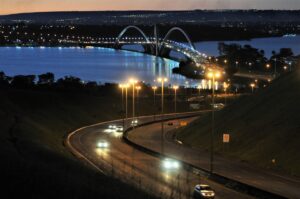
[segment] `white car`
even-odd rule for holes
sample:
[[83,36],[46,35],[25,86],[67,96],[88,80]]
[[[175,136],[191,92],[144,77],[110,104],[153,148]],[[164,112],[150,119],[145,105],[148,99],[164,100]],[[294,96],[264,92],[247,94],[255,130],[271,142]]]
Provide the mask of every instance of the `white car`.
[[224,107],[225,105],[222,103],[217,103],[213,104],[210,105],[212,105],[214,109],[220,109]]
[[113,129],[113,130],[117,128],[117,126],[115,125],[109,125],[108,129],[109,127],[109,129]]
[[132,120],[131,123],[132,126],[137,126],[138,124],[138,120],[136,119],[134,120]]
[[104,140],[100,140],[97,144],[97,148],[106,148],[110,145],[109,144],[108,142]]
[[177,160],[169,159],[171,158],[167,158],[163,160],[162,165],[164,169],[169,170],[176,170],[180,168],[180,164]]
[[216,196],[215,195],[214,189],[213,191],[209,185],[201,184],[199,184],[195,186],[193,194],[193,198],[196,199],[205,199],[207,198],[212,199]]
[[117,131],[115,132],[123,132],[123,126],[117,126],[115,130]]

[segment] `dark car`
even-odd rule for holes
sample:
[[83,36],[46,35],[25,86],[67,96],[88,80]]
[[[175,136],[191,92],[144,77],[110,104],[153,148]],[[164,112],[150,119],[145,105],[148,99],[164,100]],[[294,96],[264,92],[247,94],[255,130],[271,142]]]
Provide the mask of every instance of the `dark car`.
[[171,126],[173,125],[173,122],[168,122],[168,125]]

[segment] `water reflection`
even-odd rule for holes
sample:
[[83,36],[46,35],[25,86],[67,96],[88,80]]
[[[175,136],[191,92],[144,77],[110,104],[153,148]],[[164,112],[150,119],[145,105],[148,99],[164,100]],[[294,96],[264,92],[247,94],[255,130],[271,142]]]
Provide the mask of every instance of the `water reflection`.
[[170,78],[170,84],[176,84],[183,85],[186,80],[185,78],[179,75],[172,74],[172,69],[178,66],[179,63],[174,61],[144,54],[135,52],[124,51],[105,48],[89,48],[85,49],[81,48],[50,48],[44,47],[28,48],[24,47],[20,48],[12,47],[0,47],[0,70],[11,76],[16,75],[40,74],[42,73],[51,72],[55,74],[56,78],[60,78],[69,75],[80,77],[83,81],[96,81],[101,83],[110,82],[120,83],[131,77],[134,77],[147,83],[154,84],[154,79],[158,76],[164,76]]

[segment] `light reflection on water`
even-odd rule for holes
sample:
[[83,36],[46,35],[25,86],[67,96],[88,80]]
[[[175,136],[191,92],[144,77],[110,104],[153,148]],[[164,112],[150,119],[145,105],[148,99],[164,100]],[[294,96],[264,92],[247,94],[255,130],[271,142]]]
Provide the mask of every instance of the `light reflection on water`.
[[48,72],[53,72],[57,79],[69,75],[79,77],[85,81],[96,81],[101,83],[110,82],[119,83],[125,81],[130,77],[134,77],[147,83],[153,84],[156,76],[166,76],[171,80],[169,84],[179,84],[183,85],[187,80],[183,77],[178,75],[172,74],[172,69],[178,66],[177,62],[135,52],[123,51],[105,48],[95,48],[91,49],[77,48],[53,48],[37,47],[33,48],[19,47],[0,47],[0,70],[11,76],[16,75],[40,74]]

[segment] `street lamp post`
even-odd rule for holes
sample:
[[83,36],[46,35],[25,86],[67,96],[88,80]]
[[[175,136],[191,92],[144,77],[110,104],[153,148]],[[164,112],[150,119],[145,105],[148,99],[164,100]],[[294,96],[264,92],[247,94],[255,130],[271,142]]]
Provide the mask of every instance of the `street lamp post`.
[[251,83],[250,86],[252,90],[252,94],[254,91],[255,84],[253,83]]
[[126,88],[126,85],[124,84],[119,84],[119,88],[121,88],[122,92],[122,101],[121,99],[122,103],[122,109],[121,113],[122,111],[123,123],[123,131],[125,127],[125,123],[124,110],[124,88]]
[[275,63],[274,64],[275,68],[274,66],[274,77],[278,76],[277,75],[277,58],[274,58]]
[[240,61],[236,61],[235,64],[236,64],[236,68],[238,68],[239,62]]
[[227,103],[227,90],[229,86],[229,83],[228,85],[225,81],[223,85],[223,86],[225,94],[225,106]]
[[198,101],[199,109],[200,111],[201,99],[201,92],[202,86],[200,85],[202,84],[198,85],[197,89],[198,87],[198,99],[199,97]]
[[164,123],[163,121],[164,107],[164,83],[169,79],[162,77],[157,79],[158,82],[161,82],[161,153],[164,154],[164,139],[163,141],[164,137],[163,137],[164,135],[164,125],[163,127]]
[[156,107],[156,94],[157,86],[153,86],[152,88],[153,92],[153,98],[154,112],[154,119],[155,121]]
[[137,80],[131,79],[129,81],[131,85],[132,83],[132,119],[134,122],[135,116],[135,85],[137,82]]
[[212,129],[210,139],[211,150],[210,151],[210,173],[213,173],[213,169],[214,153],[214,141],[213,143],[214,135],[214,113],[215,95],[215,79],[218,79],[221,75],[221,73],[217,71],[212,71],[208,73],[207,76],[210,79],[212,79]]
[[155,108],[156,105],[156,93],[157,87],[155,86],[152,87],[153,93],[153,99],[154,101],[153,102]]
[[177,110],[177,89],[180,87],[176,86],[173,86],[175,96],[174,103],[175,107],[174,105],[175,110],[174,108],[176,114]]
[[124,111],[124,91],[125,85],[123,84],[119,84],[119,88],[121,89],[122,95],[122,111]]
[[137,91],[137,95],[136,96],[137,100],[136,104],[137,108],[137,110],[136,113],[137,111],[136,116],[138,117],[139,103],[139,91],[141,90],[141,86],[136,86],[135,88]]
[[[127,83],[125,86],[125,115],[126,123],[127,125],[128,115],[128,89],[129,85]],[[124,130],[124,127],[123,128]]]

